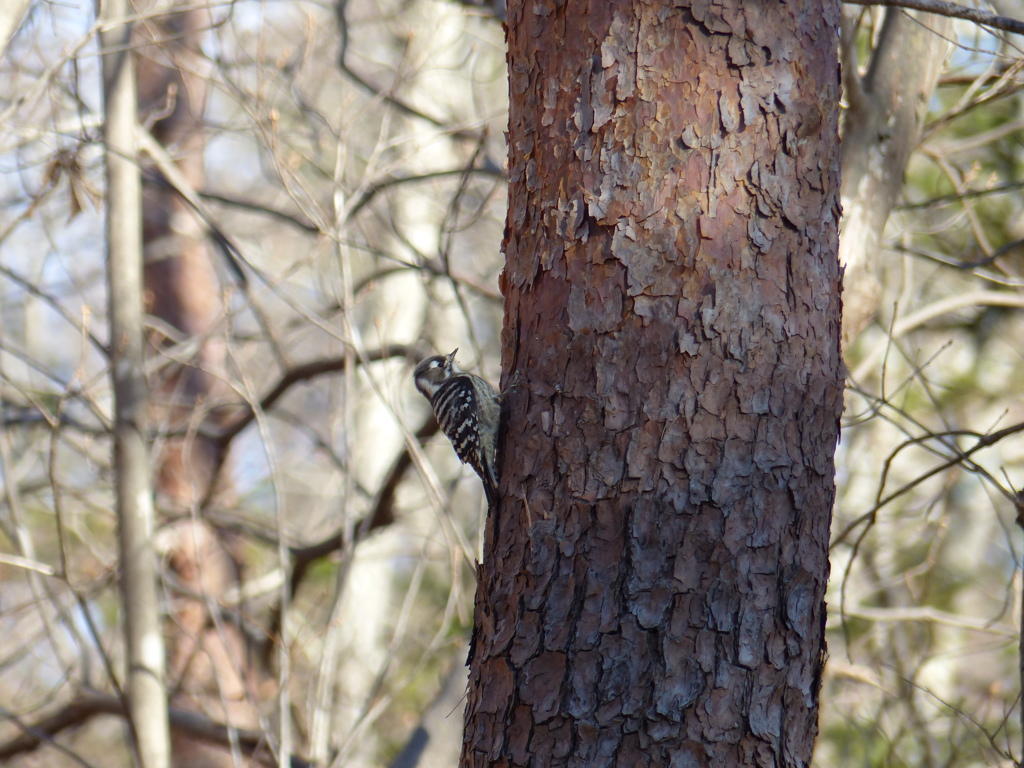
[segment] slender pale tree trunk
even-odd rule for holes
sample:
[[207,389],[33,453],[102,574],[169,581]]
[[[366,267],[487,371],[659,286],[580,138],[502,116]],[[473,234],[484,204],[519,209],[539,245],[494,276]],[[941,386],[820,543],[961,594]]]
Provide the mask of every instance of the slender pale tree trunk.
[[0,7],[0,57],[4,54],[8,45],[22,22],[31,4],[31,0],[6,0]]
[[838,420],[841,409],[838,96],[838,2],[563,2],[509,3],[510,189],[506,240],[504,370],[521,378],[509,394],[501,504],[488,520],[478,591],[462,766],[806,766],[813,750],[824,648],[824,605]]
[[858,74],[852,27],[844,40],[844,94],[849,105],[843,124],[842,159],[843,178],[842,189],[843,216],[840,259],[845,271],[844,343],[851,343],[875,316],[881,297],[886,261],[879,252],[885,227],[902,187],[906,166],[917,145],[930,101],[945,60],[951,49],[952,19],[893,8],[887,10],[882,29],[863,78]]
[[141,187],[135,149],[136,106],[135,73],[130,48],[131,28],[125,19],[131,10],[126,0],[106,0],[102,6],[102,20],[106,26],[102,34],[107,184],[106,219],[111,372],[114,391],[114,453],[115,489],[119,527],[121,587],[127,650],[127,687],[131,722],[142,768],[167,768],[170,759],[164,645],[158,606],[157,560],[153,545],[154,513],[149,454],[145,433],[148,405],[144,363],[141,209]]

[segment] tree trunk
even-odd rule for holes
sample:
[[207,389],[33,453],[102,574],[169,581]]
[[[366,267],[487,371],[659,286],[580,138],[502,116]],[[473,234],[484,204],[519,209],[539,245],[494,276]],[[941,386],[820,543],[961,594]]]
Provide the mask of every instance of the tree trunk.
[[135,151],[136,103],[136,73],[128,47],[131,35],[128,2],[111,0],[103,5],[101,44],[103,52],[104,131],[107,190],[106,213],[108,307],[110,326],[110,368],[114,394],[114,465],[120,565],[120,578],[127,663],[126,686],[131,727],[140,768],[167,768],[170,760],[168,712],[165,685],[165,656],[157,588],[158,562],[153,544],[154,510],[148,446],[146,440],[148,396],[144,367],[142,284],[141,186]]
[[31,4],[31,0],[7,0],[0,9],[0,57],[4,54],[8,45],[18,30]]
[[[146,254],[145,280],[147,309],[184,337],[199,340],[198,352],[188,364],[181,364],[176,356],[158,369],[153,420],[169,432],[188,436],[164,438],[157,463],[157,494],[164,504],[184,517],[165,528],[166,561],[176,584],[168,629],[168,667],[172,702],[177,709],[202,712],[235,728],[256,729],[260,721],[251,695],[256,671],[247,665],[250,660],[239,628],[210,611],[238,581],[236,561],[215,530],[199,514],[202,503],[212,495],[219,503],[232,500],[228,481],[222,480],[212,489],[222,460],[216,441],[194,433],[198,418],[214,425],[221,417],[207,414],[206,405],[224,393],[218,377],[223,368],[223,341],[213,336],[220,318],[218,285],[204,226],[177,193],[167,186],[155,184],[146,187],[144,227]],[[204,112],[207,86],[200,42],[210,22],[209,10],[178,2],[180,11],[170,4],[163,15],[151,15],[139,24],[136,41],[140,110],[155,139],[172,153],[182,177],[194,189],[203,188],[205,139]],[[222,747],[204,743],[185,731],[172,731],[173,765],[191,768],[218,768],[237,765],[238,757]],[[155,356],[172,343],[155,331],[150,336]]]
[[509,5],[510,185],[506,242],[504,368],[522,378],[510,392],[500,508],[488,520],[478,591],[462,766],[601,766],[807,765],[812,755],[824,645],[824,591],[842,384],[838,247],[838,2],[649,3],[636,0],[590,3],[515,2]]
[[844,210],[840,255],[846,286],[843,332],[845,345],[851,344],[874,317],[880,302],[886,261],[879,252],[886,225],[901,189],[907,164],[918,143],[930,100],[951,45],[952,19],[894,8],[888,10],[865,77],[861,79],[857,72],[853,23],[849,25],[850,31],[845,42],[844,91],[850,106],[845,115],[841,158],[843,173],[841,196]]

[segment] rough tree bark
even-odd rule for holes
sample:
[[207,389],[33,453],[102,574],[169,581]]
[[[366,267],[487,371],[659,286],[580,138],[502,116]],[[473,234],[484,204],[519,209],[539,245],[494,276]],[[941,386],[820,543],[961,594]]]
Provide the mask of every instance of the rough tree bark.
[[842,399],[838,242],[838,2],[762,2],[528,1],[509,3],[510,185],[506,241],[504,370],[522,377],[510,394],[500,509],[488,520],[478,591],[462,766],[800,766],[809,764],[816,730],[835,450]]

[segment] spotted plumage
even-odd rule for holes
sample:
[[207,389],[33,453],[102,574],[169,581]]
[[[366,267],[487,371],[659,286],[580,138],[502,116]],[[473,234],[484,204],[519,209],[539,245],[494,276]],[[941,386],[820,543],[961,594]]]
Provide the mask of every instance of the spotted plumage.
[[462,370],[454,361],[457,349],[448,355],[428,357],[416,366],[413,376],[417,388],[430,402],[442,432],[447,436],[461,461],[472,467],[482,480],[489,505],[494,505],[498,495],[498,479],[496,465],[496,454],[501,407],[499,394],[487,381],[478,376]]

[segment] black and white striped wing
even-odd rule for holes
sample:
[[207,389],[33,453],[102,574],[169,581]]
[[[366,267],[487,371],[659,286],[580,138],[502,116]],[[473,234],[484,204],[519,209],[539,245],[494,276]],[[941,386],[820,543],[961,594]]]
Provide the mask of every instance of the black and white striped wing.
[[471,466],[481,478],[486,477],[482,462],[482,448],[477,417],[479,412],[478,395],[471,379],[467,376],[455,376],[443,382],[434,394],[431,403],[441,429],[448,438],[461,461]]

